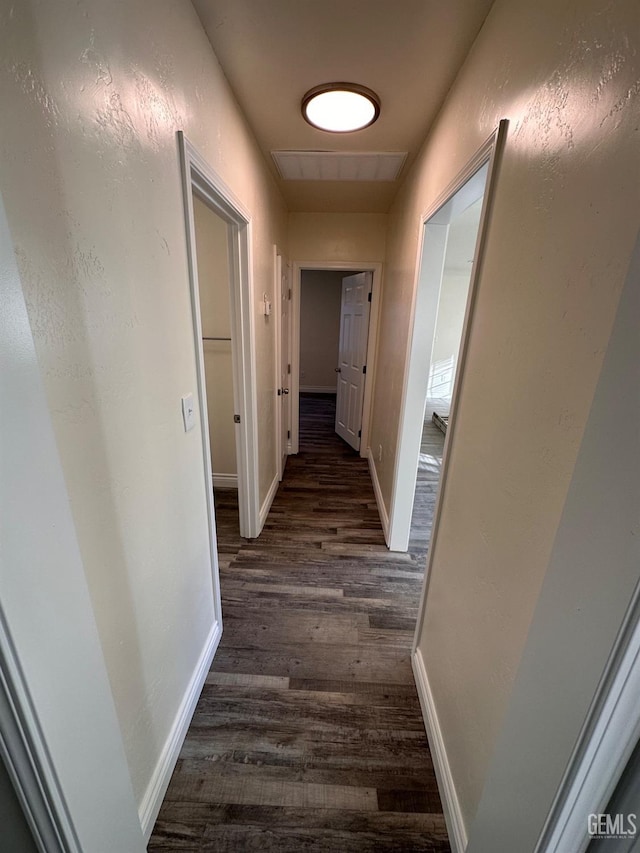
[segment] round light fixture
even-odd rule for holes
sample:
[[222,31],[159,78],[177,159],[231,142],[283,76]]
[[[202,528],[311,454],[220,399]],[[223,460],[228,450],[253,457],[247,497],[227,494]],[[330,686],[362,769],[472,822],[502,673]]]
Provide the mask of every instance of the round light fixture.
[[302,100],[302,115],[308,123],[317,128],[328,132],[343,133],[362,129],[374,123],[380,114],[380,102],[378,96],[371,90],[358,84],[344,83],[330,83],[315,87],[307,92]]

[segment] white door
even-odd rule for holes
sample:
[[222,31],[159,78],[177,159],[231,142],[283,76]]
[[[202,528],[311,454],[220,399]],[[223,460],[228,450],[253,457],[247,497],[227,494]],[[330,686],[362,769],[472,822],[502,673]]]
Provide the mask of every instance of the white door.
[[336,413],[336,433],[356,450],[360,450],[360,440],[364,391],[369,320],[370,297],[372,284],[372,273],[364,272],[342,278],[342,293],[340,327],[338,375]]
[[290,396],[290,309],[291,302],[290,275],[290,268],[286,261],[279,257],[280,291],[280,304],[277,308],[280,312],[280,338],[279,388],[280,418],[280,442],[279,477],[282,481],[289,446],[291,422],[290,413],[291,409]]

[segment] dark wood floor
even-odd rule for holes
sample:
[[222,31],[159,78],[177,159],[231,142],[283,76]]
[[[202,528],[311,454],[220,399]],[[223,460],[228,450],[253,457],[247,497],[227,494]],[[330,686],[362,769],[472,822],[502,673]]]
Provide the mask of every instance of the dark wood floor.
[[386,549],[366,462],[334,435],[331,399],[311,396],[301,399],[301,452],[287,461],[286,474],[259,540],[240,540],[233,492],[216,495],[224,632],[149,844],[148,851],[325,851],[371,853],[423,851],[446,853],[450,850],[410,664],[409,653],[417,610],[439,465],[436,454],[438,437],[427,438],[418,489],[420,510],[409,554],[392,554]]
[[427,400],[420,452],[409,543],[409,552],[424,565],[430,539],[436,498],[440,480],[444,440],[444,435],[432,421],[432,415],[435,410],[441,413],[449,411],[449,402],[444,399]]

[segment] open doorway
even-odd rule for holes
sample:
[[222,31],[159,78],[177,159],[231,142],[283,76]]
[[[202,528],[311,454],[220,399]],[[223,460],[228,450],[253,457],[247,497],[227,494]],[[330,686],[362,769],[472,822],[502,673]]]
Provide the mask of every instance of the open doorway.
[[[292,377],[292,452],[297,453],[305,436],[313,437],[313,420],[320,417],[326,427],[330,416],[334,431],[362,457],[367,457],[372,384],[378,316],[381,264],[301,263],[294,264],[292,323],[293,329]],[[308,425],[300,425],[306,413],[311,420]]]
[[326,412],[332,409],[334,432],[355,451],[360,451],[362,432],[362,418],[367,366],[367,348],[369,332],[369,312],[372,288],[372,273],[328,270],[303,270],[301,274],[300,309],[300,359],[299,366],[301,435],[308,434],[307,425],[303,423],[305,414],[311,417],[315,410],[312,398],[321,398],[319,402]]
[[300,281],[300,324],[298,420],[299,424],[299,452],[317,450],[335,430],[338,353],[340,330],[340,314],[342,283],[345,272],[340,270],[302,270]]
[[[440,480],[445,438],[448,427],[470,286],[473,261],[479,227],[486,175],[488,166],[484,166],[472,179],[472,187],[459,190],[465,194],[457,203],[455,195],[434,218],[448,221],[446,239],[439,283],[434,276],[433,287],[438,291],[430,359],[424,366],[427,380],[426,400],[424,409],[408,547],[414,552],[426,551],[430,540],[437,492]],[[423,227],[439,229],[442,222],[429,220]],[[425,238],[425,248],[430,242]]]
[[[259,532],[257,440],[257,398],[253,368],[255,361],[249,273],[249,215],[192,145],[178,132],[178,139],[182,171],[197,380],[196,413],[199,417],[214,572],[214,589],[218,597],[216,533],[213,488],[236,487],[240,536],[253,539]],[[213,397],[208,405],[208,389]]]
[[232,341],[228,247],[228,224],[194,192],[193,203],[201,322],[212,480],[216,505],[220,499],[229,499],[237,511],[238,473],[234,417]]
[[224,565],[229,551],[234,552],[240,540],[240,509],[238,485],[238,452],[235,421],[233,331],[231,311],[232,284],[229,259],[230,225],[193,190],[193,207],[203,363],[206,393],[206,415],[210,452],[210,471],[216,519],[216,539],[219,566]]
[[446,444],[450,441],[469,334],[475,294],[474,289],[483,244],[489,197],[488,188],[495,171],[496,152],[501,148],[508,123],[502,122],[497,130],[424,218],[419,259],[412,335],[410,340],[389,524],[388,545],[391,550],[407,551],[413,526],[427,546],[436,522],[438,496],[446,462]]

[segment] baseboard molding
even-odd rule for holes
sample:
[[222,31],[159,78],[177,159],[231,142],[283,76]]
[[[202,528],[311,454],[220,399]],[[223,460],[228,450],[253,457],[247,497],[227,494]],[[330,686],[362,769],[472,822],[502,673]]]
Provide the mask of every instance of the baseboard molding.
[[216,650],[221,638],[222,630],[221,622],[217,621],[212,628],[193,673],[175,719],[161,753],[139,809],[139,817],[146,844],[150,837],[188,729]]
[[299,386],[299,391],[303,393],[305,392],[312,393],[337,394],[337,389],[335,385],[331,386],[322,386],[304,385]]
[[259,516],[259,528],[257,536],[261,532],[271,507],[279,486],[279,480],[277,472],[276,473],[263,503],[260,509]]
[[381,488],[379,482],[374,458],[370,447],[367,452],[367,457],[377,505],[384,534],[386,544],[389,545],[389,518],[382,494]]
[[223,489],[238,489],[238,478],[237,474],[217,474],[215,472],[212,476],[213,484],[214,488]]
[[467,834],[440,726],[422,655],[419,649],[416,649],[411,657],[413,671],[431,753],[448,833],[452,853],[464,853],[468,842]]

